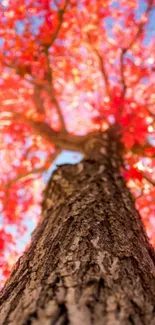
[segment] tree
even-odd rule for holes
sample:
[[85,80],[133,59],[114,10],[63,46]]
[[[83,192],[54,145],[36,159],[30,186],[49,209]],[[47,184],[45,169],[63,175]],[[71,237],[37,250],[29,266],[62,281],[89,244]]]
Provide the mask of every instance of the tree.
[[[1,81],[1,134],[7,145],[2,148],[3,168],[1,189],[2,213],[5,227],[1,232],[2,263],[4,259],[6,246],[13,252],[13,238],[7,231],[8,224],[16,224],[17,230],[23,232],[23,220],[40,199],[41,172],[47,170],[50,164],[63,149],[81,152],[85,158],[83,162],[73,166],[63,166],[54,173],[45,190],[43,208],[43,219],[34,233],[31,245],[17,263],[2,293],[2,305],[1,314],[2,324],[45,324],[94,324],[155,324],[154,301],[155,284],[154,275],[155,258],[153,250],[146,236],[140,217],[134,206],[133,201],[121,175],[122,173],[136,198],[139,209],[143,211],[143,218],[147,227],[151,227],[154,206],[152,201],[154,180],[152,172],[154,153],[152,146],[153,124],[153,82],[152,77],[153,45],[150,39],[149,22],[153,9],[153,1],[146,1],[137,11],[138,1],[107,1],[103,3],[99,1],[65,1],[45,1],[22,1],[20,6],[14,1],[2,1],[1,20],[1,46],[2,50],[1,63],[2,76]],[[4,274],[8,272],[7,263],[3,269]],[[149,210],[145,207],[149,201]],[[137,15],[142,11],[141,18]],[[10,167],[10,157],[13,161]],[[154,239],[152,230],[152,244]]]

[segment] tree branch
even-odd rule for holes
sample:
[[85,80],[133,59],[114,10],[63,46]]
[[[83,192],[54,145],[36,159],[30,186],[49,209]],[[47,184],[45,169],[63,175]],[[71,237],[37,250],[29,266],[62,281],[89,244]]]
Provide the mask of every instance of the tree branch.
[[152,185],[155,186],[155,181],[147,176],[144,172],[143,175],[143,176],[147,181],[148,182]]
[[57,28],[53,36],[50,44],[48,46],[46,43],[45,47],[47,48],[50,48],[52,46],[56,39],[58,35],[61,28],[61,26],[63,22],[63,17],[66,10],[67,6],[68,5],[70,0],[65,0],[65,3],[63,8],[58,10],[59,16],[59,23]]
[[31,127],[35,133],[41,136],[50,143],[54,144],[56,147],[62,150],[69,150],[84,153],[84,150],[85,144],[94,134],[94,136],[99,132],[93,132],[86,135],[80,136],[72,134],[66,133],[65,134],[63,130],[57,131],[53,130],[51,126],[46,122],[44,121],[40,122],[32,119],[23,115],[23,114],[15,112],[15,113],[8,111],[5,116],[2,113],[2,117],[1,121],[18,121],[22,123],[25,123]]
[[56,148],[55,152],[50,156],[50,158],[46,161],[44,166],[37,168],[35,168],[22,174],[17,175],[15,178],[9,181],[2,187],[1,186],[0,191],[1,189],[2,191],[5,186],[6,191],[4,202],[4,205],[3,210],[6,205],[7,205],[9,197],[9,192],[12,185],[17,182],[26,178],[31,175],[37,174],[45,172],[48,168],[48,165],[53,163],[54,161],[61,152],[61,149],[57,148]]
[[[146,25],[146,21],[142,22],[139,26],[138,30],[135,36],[132,41],[131,41],[129,45],[126,49],[126,53],[130,48],[131,50],[131,48],[142,33],[143,31],[144,26]],[[143,14],[143,15],[148,16],[151,11],[153,8],[153,0],[149,0],[148,3],[146,10]]]
[[[65,3],[62,9],[60,8],[58,4],[57,5],[58,8],[59,22],[58,26],[53,36],[50,44],[49,45],[45,44],[47,45],[44,44],[44,50],[46,57],[47,55],[48,74],[48,78],[52,87],[51,94],[49,90],[48,91],[49,95],[57,110],[62,127],[62,129],[65,133],[66,131],[66,129],[64,119],[62,114],[61,109],[57,100],[54,94],[52,82],[52,75],[51,77],[52,72],[49,70],[51,70],[50,65],[48,54],[48,49],[52,46],[56,39],[58,35],[62,25],[63,21],[63,17],[70,0],[65,0]],[[45,114],[45,112],[41,98],[37,87],[39,87],[35,80],[30,81],[29,79],[29,82],[33,84],[34,88],[34,97],[37,108],[37,111],[42,114]],[[19,68],[13,64],[9,65],[9,67],[15,69],[17,74],[23,77]]]
[[36,133],[40,135],[45,139],[56,146],[62,149],[63,150],[69,150],[79,152],[84,152],[84,147],[85,143],[89,138],[89,134],[87,135],[82,136],[72,135],[68,133],[65,133],[61,130],[58,132],[52,129],[48,123],[44,122],[38,122],[28,118],[26,118],[25,121],[25,123],[29,124],[32,128],[34,131]]
[[20,113],[8,111],[9,112],[5,112],[6,116],[2,113],[2,118],[0,119],[3,123],[3,121],[8,122],[18,121],[22,123],[25,123],[31,127],[35,133],[41,136],[50,143],[54,144],[58,148],[66,150],[70,150],[79,152],[83,152],[85,142],[89,137],[89,135],[80,136],[67,133],[64,133],[62,130],[58,131],[53,130],[52,128],[47,122],[43,121],[42,122],[36,121],[28,117],[27,117]]
[[[33,130],[35,134],[42,136],[42,138],[53,144],[58,148],[62,150],[68,150],[77,152],[81,152],[82,154],[87,155],[89,147],[94,143],[98,143],[97,142],[100,137],[102,132],[101,131],[97,131],[91,132],[85,135],[79,136],[81,135],[77,135],[66,133],[65,134],[62,130],[58,131],[53,130],[49,124],[47,122],[43,121],[37,121],[32,119],[28,117],[26,117],[19,113],[15,113],[10,120],[14,121],[19,120],[20,122],[28,124]],[[109,136],[113,138],[113,131],[115,127],[116,129],[116,125],[114,126],[109,128],[108,130]]]
[[61,152],[61,150],[60,149],[56,149],[56,150],[47,161],[46,161],[44,166],[37,168],[35,168],[29,171],[27,171],[23,174],[17,175],[18,176],[6,183],[5,186],[7,188],[8,188],[12,186],[12,184],[31,175],[37,174],[45,172],[48,168],[47,167],[48,165],[53,163],[53,162]]
[[39,113],[45,115],[45,112],[43,100],[41,97],[41,93],[42,87],[34,83],[34,89],[33,98],[36,105],[37,111]]
[[[124,71],[124,58],[126,54],[132,47],[135,43],[138,38],[139,38],[143,31],[143,29],[146,23],[146,21],[145,21],[140,24],[136,34],[134,38],[131,41],[127,48],[122,49],[120,57],[120,68],[122,88],[122,98],[124,98],[126,93],[127,88],[125,80]],[[146,10],[143,15],[144,15],[148,16],[150,12],[153,8],[153,0],[149,0],[148,3]]]
[[64,119],[64,118],[62,114],[60,106],[55,96],[54,91],[52,86],[51,91],[50,90],[50,89],[47,90],[48,94],[56,109],[57,113],[58,114],[61,125],[61,128],[64,133],[67,133],[66,125]]
[[63,132],[67,132],[65,123],[63,115],[59,104],[57,100],[54,92],[53,77],[53,73],[52,68],[50,63],[48,49],[46,49],[45,52],[47,63],[48,70],[47,77],[49,85],[49,87],[47,87],[47,91],[49,96],[55,107],[60,120],[61,126]]
[[[124,100],[126,92],[127,88],[127,87],[124,74],[124,56],[126,52],[126,50],[124,49],[122,49],[120,57],[120,70],[121,76],[122,92],[122,97]],[[120,113],[121,115],[122,110],[122,108]]]
[[110,84],[109,85],[108,73],[107,75],[105,67],[102,56],[100,54],[97,49],[96,49],[92,43],[91,39],[89,34],[87,34],[88,38],[90,44],[98,59],[100,65],[101,71],[105,85],[106,91],[107,92],[107,96],[111,99]]

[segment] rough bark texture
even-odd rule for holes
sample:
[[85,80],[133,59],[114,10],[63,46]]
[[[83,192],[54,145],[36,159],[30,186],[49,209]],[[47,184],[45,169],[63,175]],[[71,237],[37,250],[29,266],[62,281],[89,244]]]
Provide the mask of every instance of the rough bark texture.
[[16,266],[1,295],[0,320],[0,325],[70,325],[155,325],[155,256],[146,236],[142,223],[119,171],[119,157],[116,144],[108,134],[99,139],[94,139],[88,143],[85,149],[90,158],[74,166],[64,165],[55,172],[47,187],[43,204],[44,218],[33,235],[32,243],[27,251],[20,259]]

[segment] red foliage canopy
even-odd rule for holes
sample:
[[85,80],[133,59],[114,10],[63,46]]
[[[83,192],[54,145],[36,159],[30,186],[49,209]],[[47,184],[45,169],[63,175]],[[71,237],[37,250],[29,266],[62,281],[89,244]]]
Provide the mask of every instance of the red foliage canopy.
[[25,221],[31,219],[37,220],[40,213],[39,205],[44,184],[44,176],[52,162],[63,149],[78,151],[78,147],[74,145],[86,134],[100,129],[105,130],[112,124],[116,122],[121,125],[122,139],[124,146],[124,168],[122,172],[128,184],[136,199],[137,208],[139,209],[152,242],[155,246],[155,220],[153,213],[155,206],[153,201],[155,178],[153,173],[155,150],[153,146],[155,142],[153,111],[154,99],[153,90],[153,77],[154,61],[152,29],[153,15],[153,0],[117,0],[52,0],[20,0],[20,6],[18,0],[1,0],[0,5],[0,88],[0,153],[1,159],[0,182],[0,265],[3,276],[7,276],[17,253],[17,240],[23,236],[26,230]]

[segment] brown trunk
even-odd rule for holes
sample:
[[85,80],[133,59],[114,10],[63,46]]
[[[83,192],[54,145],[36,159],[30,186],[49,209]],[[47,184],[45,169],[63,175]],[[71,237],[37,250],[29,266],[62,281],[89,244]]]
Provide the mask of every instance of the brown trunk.
[[53,175],[47,187],[43,207],[45,217],[34,233],[31,246],[21,258],[1,294],[0,325],[8,325],[84,325],[155,325],[155,261],[154,252],[148,242],[138,212],[136,211],[129,192],[119,172],[119,160],[116,150],[116,142],[107,140],[107,136],[103,135],[105,143],[90,141],[84,150],[92,154],[90,158],[76,165],[65,165],[59,168]]

